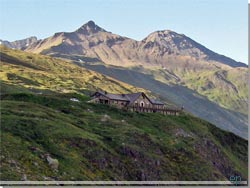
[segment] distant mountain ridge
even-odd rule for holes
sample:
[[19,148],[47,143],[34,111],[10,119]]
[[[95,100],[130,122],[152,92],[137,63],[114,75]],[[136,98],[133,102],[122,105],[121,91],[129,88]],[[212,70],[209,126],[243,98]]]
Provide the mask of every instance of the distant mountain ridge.
[[[160,56],[165,54],[169,55],[171,54],[187,56],[186,55],[199,59],[217,61],[221,63],[226,64],[233,67],[247,67],[247,65],[241,62],[238,62],[230,58],[223,55],[218,54],[208,49],[204,46],[196,42],[183,34],[179,34],[175,32],[170,30],[166,30],[156,31],[150,34],[145,38],[141,41],[137,41],[126,37],[117,37],[118,35],[113,34],[100,27],[96,25],[94,21],[89,21],[73,32],[61,32],[57,33],[52,37],[43,40],[39,40],[34,36],[24,39],[11,42],[4,40],[0,40],[0,43],[10,48],[19,49],[36,52],[44,48],[41,44],[50,39],[54,42],[55,38],[62,37],[66,39],[68,38],[72,41],[72,40],[76,39],[84,43],[84,38],[78,36],[81,35],[85,35],[89,36],[94,34],[107,33],[106,40],[99,40],[95,42],[89,42],[89,46],[90,48],[101,43],[105,43],[109,46],[116,43],[118,38],[118,41],[122,41],[127,40],[132,43],[132,47],[137,47],[138,51],[149,49],[155,53]],[[84,54],[84,49],[86,49],[86,46],[82,46],[82,50],[78,50],[78,54]],[[57,48],[52,50],[58,51]],[[78,48],[81,46],[79,44]],[[61,47],[65,47],[64,45]]]
[[25,39],[19,40],[18,40],[11,42],[5,40],[1,40],[0,38],[0,44],[1,44],[13,49],[18,49],[23,50],[29,46],[30,45],[36,42],[37,41],[38,41],[37,37],[33,36],[31,37]]
[[[167,52],[167,54],[174,54],[178,55],[189,56],[199,59],[210,60],[220,62],[224,64],[226,64],[232,67],[247,67],[245,63],[237,62],[234,60],[225,56],[218,54],[212,51],[188,37],[183,34],[179,34],[175,32],[168,30],[163,30],[161,31],[157,31],[152,33],[142,40],[143,43],[142,46],[147,49],[148,48],[151,50],[157,51],[157,50],[161,53]],[[160,55],[162,54],[158,54],[156,55]]]
[[[89,21],[74,32],[60,32],[44,40],[38,41],[32,45],[27,47],[26,51],[42,53],[46,54],[51,53],[61,53],[70,54],[72,53],[92,57],[96,57],[105,62],[110,64],[117,65],[117,61],[122,61],[128,64],[142,63],[142,61],[146,62],[150,59],[150,63],[158,62],[158,64],[162,64],[172,56],[180,56],[192,58],[197,61],[213,61],[228,65],[232,67],[247,67],[247,65],[222,55],[220,55],[210,50],[186,36],[169,30],[157,31],[150,34],[140,42],[129,38],[120,36],[107,31],[97,25],[93,21]],[[104,53],[96,48],[103,48]]]
[[[211,122],[223,129],[228,130],[247,139],[247,111],[248,107],[247,98],[247,65],[233,60],[229,58],[214,52],[184,35],[169,30],[157,31],[150,34],[141,41],[138,41],[109,32],[95,24],[92,20],[72,32],[59,32],[43,40],[40,40],[28,46],[25,50],[26,51],[72,60],[72,63],[91,69],[119,80],[155,92],[157,89],[157,94],[179,105],[185,106],[192,114]],[[196,101],[192,107],[193,101]],[[217,103],[213,106],[211,103]],[[116,65],[116,68],[111,67]]]

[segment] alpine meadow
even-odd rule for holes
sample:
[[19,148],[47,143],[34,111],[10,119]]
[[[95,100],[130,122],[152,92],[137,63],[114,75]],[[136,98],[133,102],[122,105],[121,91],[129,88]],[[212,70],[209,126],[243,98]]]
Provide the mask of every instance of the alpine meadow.
[[[248,172],[248,90],[249,68],[246,64],[215,52],[185,35],[171,30],[159,30],[153,31],[140,40],[112,33],[91,20],[84,23],[73,31],[67,32],[58,32],[39,40],[38,35],[15,41],[0,40],[1,116],[0,180],[2,185],[13,185],[15,181],[25,185],[29,181],[47,181],[51,182],[70,181],[97,181],[120,182],[127,181],[144,182],[156,181],[154,185],[158,185],[157,181],[176,181],[176,186],[181,181],[189,181],[210,182],[225,181],[227,185],[240,184],[247,185]],[[237,178],[236,182],[232,181],[232,177]],[[64,1],[57,5],[62,6]],[[67,18],[64,25],[68,24]]]

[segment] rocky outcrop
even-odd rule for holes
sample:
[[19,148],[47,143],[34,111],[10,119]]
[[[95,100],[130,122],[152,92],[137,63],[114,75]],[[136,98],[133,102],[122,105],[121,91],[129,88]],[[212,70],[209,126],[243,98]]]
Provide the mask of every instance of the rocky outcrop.
[[242,174],[237,170],[235,168],[234,164],[231,163],[229,159],[224,153],[223,149],[218,147],[214,142],[206,138],[203,138],[201,143],[197,143],[194,147],[197,152],[213,166],[223,175],[229,180],[231,176],[238,176],[242,177]]
[[59,165],[59,161],[56,159],[52,158],[49,154],[45,154],[45,156],[49,166],[54,170],[58,170]]
[[105,114],[102,116],[100,121],[102,122],[106,122],[110,120],[111,118],[109,115]]

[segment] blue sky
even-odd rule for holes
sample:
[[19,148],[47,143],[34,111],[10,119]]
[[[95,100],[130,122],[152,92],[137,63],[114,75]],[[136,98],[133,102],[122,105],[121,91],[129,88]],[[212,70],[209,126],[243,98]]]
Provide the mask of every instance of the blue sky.
[[138,40],[141,40],[153,31],[160,30],[169,29],[186,35],[214,51],[240,61],[247,63],[247,0],[0,0],[0,38],[6,40],[12,41],[25,38],[31,36],[36,36],[39,38],[45,38],[50,36],[56,32],[64,31],[69,32],[75,30],[88,21],[93,20],[98,25],[111,32]]

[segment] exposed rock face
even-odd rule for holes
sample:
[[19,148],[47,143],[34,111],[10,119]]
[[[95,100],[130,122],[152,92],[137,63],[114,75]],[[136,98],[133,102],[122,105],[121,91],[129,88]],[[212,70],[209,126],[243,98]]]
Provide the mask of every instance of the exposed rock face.
[[216,168],[217,168],[220,173],[225,175],[229,180],[230,176],[241,176],[242,178],[242,174],[234,169],[232,168],[233,164],[229,162],[228,158],[224,155],[222,150],[215,145],[212,141],[205,138],[202,141],[202,143],[200,143],[194,146],[197,152],[206,159]]
[[77,30],[76,31],[76,32],[81,34],[88,35],[100,32],[106,32],[105,30],[98,26],[92,21],[89,21],[89,22],[85,24]]
[[177,137],[189,137],[194,138],[195,136],[192,132],[188,132],[190,133],[184,131],[183,129],[176,129],[174,132]]
[[[185,168],[197,168],[193,165],[189,166],[189,163],[197,159],[197,155],[202,156],[203,162],[198,159],[200,163],[206,163],[214,169],[213,173],[208,173],[205,180],[211,180],[216,179],[227,180],[230,176],[235,175],[242,176],[242,174],[235,169],[234,166],[226,156],[224,152],[212,141],[205,137],[203,139],[202,143],[194,141],[197,139],[202,139],[198,137],[185,137],[187,142],[191,138],[194,142],[194,151],[192,152],[182,147],[180,148],[175,148],[171,151],[167,150],[156,144],[146,135],[135,135],[135,138],[128,139],[130,142],[134,140],[136,141],[133,146],[123,143],[113,151],[117,152],[114,154],[101,146],[93,140],[81,139],[75,139],[70,141],[71,147],[79,148],[82,153],[82,157],[86,158],[90,165],[89,170],[94,171],[97,169],[105,173],[106,176],[114,180],[131,179],[138,181],[149,181],[175,179],[175,178],[184,180],[188,180],[188,175],[184,177],[177,177],[179,172],[176,172],[175,165],[181,170],[178,164],[185,163],[183,170],[188,170]],[[111,177],[109,175],[110,171],[116,174]],[[146,152],[139,148],[147,148],[147,152]],[[200,180],[198,174],[196,180]],[[146,153],[148,152],[152,153],[149,155]],[[118,157],[119,154],[123,157]],[[112,143],[112,140],[108,141]]]

